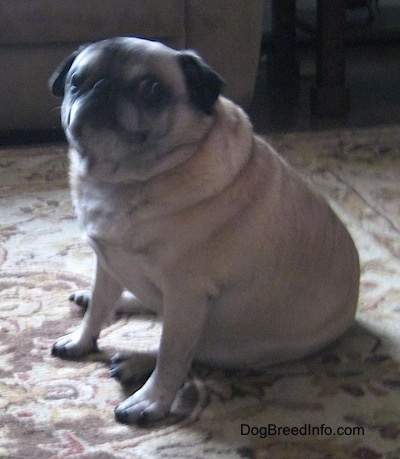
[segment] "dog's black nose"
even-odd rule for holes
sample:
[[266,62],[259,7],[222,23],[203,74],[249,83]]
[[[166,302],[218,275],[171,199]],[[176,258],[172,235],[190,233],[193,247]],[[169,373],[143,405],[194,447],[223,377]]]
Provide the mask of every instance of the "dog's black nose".
[[138,130],[132,134],[132,140],[136,143],[140,144],[145,143],[149,135],[149,131],[143,130]]

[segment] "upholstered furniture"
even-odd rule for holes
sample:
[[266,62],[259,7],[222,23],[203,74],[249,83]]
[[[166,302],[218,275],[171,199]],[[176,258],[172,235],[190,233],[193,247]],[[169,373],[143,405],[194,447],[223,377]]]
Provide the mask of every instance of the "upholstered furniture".
[[70,0],[0,0],[0,131],[28,129],[46,129],[59,126],[58,101],[49,94],[47,83],[49,76],[61,60],[82,43],[118,35],[131,35],[160,40],[173,47],[195,49],[224,76],[226,83],[225,93],[239,103],[245,105],[251,100],[257,70],[264,4],[263,0]]

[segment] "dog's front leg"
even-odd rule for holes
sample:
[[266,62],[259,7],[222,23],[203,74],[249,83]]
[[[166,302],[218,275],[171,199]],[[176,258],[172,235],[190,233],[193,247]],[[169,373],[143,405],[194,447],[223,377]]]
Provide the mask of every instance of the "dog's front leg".
[[53,345],[52,354],[62,358],[79,358],[97,349],[96,343],[101,330],[110,313],[121,294],[123,289],[119,283],[114,278],[110,276],[97,259],[95,275],[90,302],[80,326],[76,331],[68,335],[62,337]]
[[143,387],[116,407],[115,412],[116,419],[123,423],[135,423],[142,424],[160,419],[168,413],[177,392],[182,385],[189,371],[207,316],[209,308],[209,297],[205,291],[200,294],[193,295],[193,292],[177,291],[173,292],[164,292],[163,323],[163,330],[155,369]]

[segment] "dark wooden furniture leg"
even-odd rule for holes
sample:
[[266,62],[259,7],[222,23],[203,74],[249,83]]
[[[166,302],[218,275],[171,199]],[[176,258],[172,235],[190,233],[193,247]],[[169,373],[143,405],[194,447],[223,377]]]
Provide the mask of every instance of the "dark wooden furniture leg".
[[349,93],[345,86],[345,68],[346,64],[345,49],[346,2],[346,0],[317,0],[317,25],[316,62],[317,66],[316,73],[316,85],[311,90],[311,109],[314,114],[322,116],[337,116],[345,113],[349,110],[350,104]]
[[299,67],[296,55],[296,0],[271,0],[271,7],[272,44],[270,81],[275,85],[288,87],[292,86],[297,87],[299,83]]

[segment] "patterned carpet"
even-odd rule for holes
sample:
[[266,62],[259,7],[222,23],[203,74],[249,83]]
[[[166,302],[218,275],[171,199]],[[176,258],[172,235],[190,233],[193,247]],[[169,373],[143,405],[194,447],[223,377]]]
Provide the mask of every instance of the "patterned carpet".
[[400,458],[400,365],[400,307],[400,126],[373,129],[278,135],[270,139],[280,152],[320,188],[348,226],[360,251],[362,266],[362,282],[357,323],[342,339],[319,354],[301,361],[274,367],[264,374],[229,373],[196,366],[177,397],[171,415],[165,420],[145,428],[120,425],[114,421],[113,407],[135,388],[124,389],[108,375],[108,359],[118,349],[147,349],[159,338],[160,326],[153,317],[120,317],[103,332],[99,341],[101,352],[79,362],[64,361],[51,357],[50,348],[56,338],[77,326],[81,317],[80,312],[66,300],[70,292],[90,285],[92,253],[81,239],[69,198],[65,147],[55,146],[0,150],[0,457],[9,458],[166,458],[349,459]]

